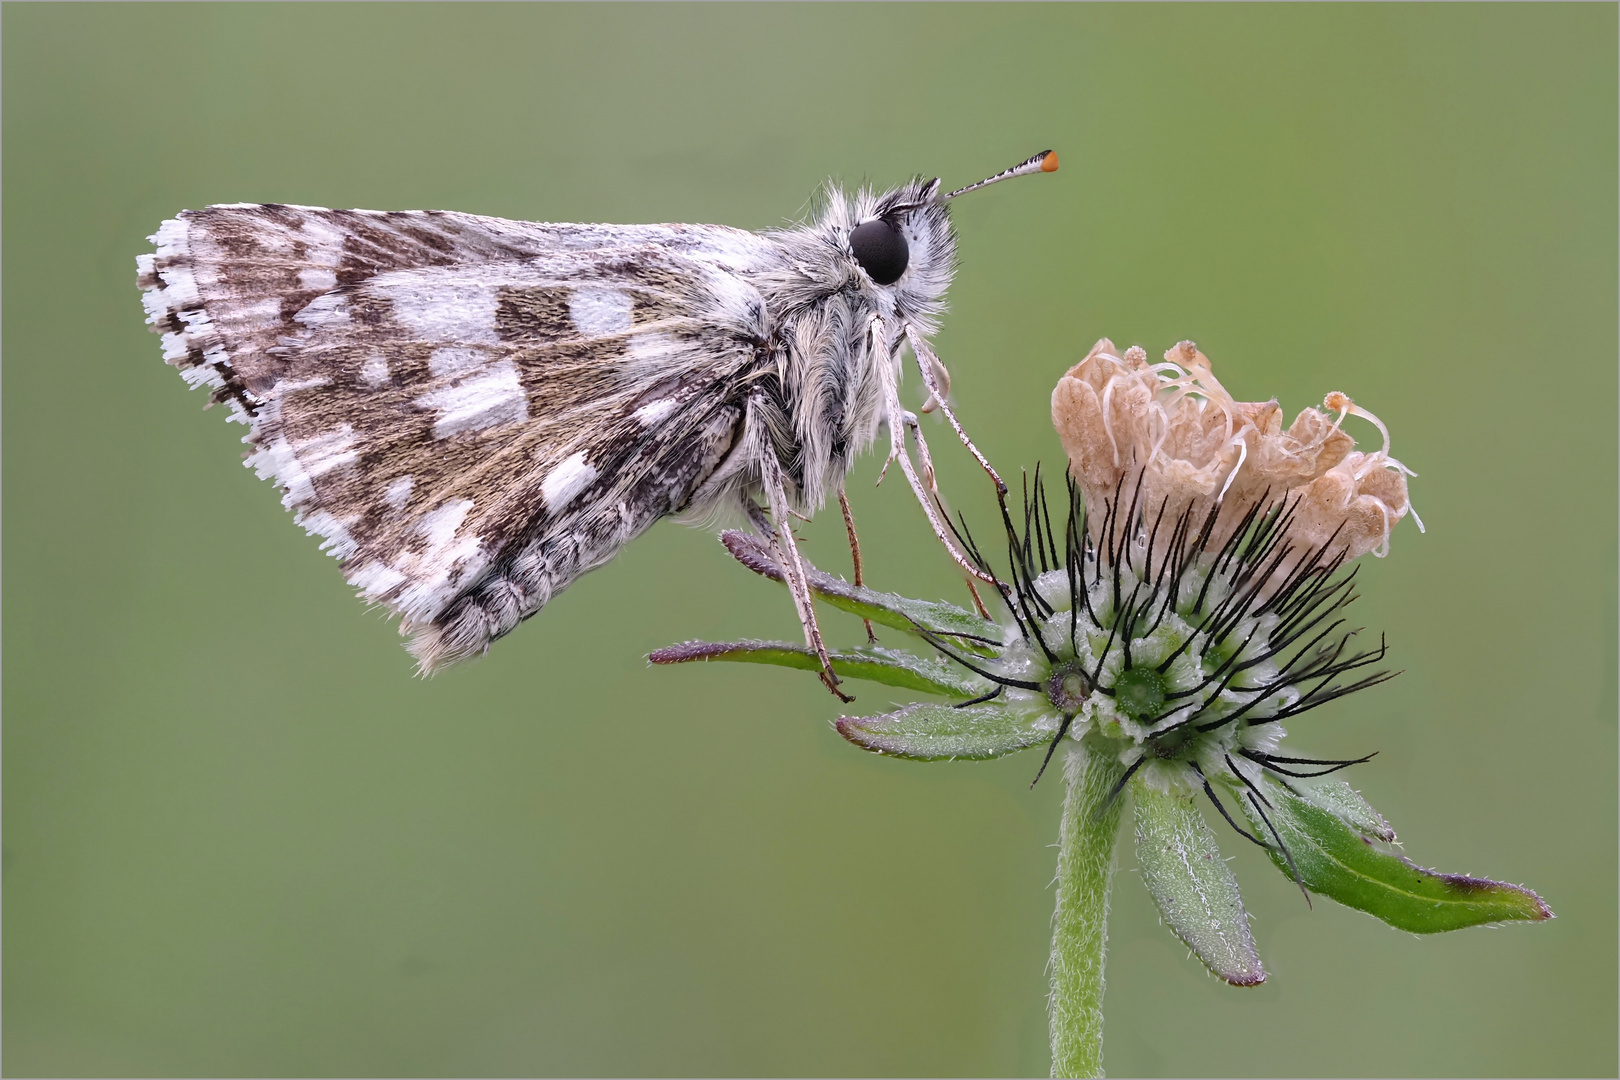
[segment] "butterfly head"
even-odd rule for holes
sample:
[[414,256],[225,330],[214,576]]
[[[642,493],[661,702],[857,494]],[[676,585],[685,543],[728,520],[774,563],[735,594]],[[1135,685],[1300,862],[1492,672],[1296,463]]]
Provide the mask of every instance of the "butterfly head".
[[904,320],[920,319],[928,323],[943,310],[943,299],[954,269],[955,243],[947,211],[938,198],[939,180],[919,179],[886,192],[860,191],[851,199],[835,200],[827,222],[829,238],[844,265],[847,283],[868,294],[878,307]]
[[1011,168],[972,185],[941,194],[939,179],[918,180],[881,194],[864,189],[850,199],[833,189],[822,225],[825,239],[838,250],[852,283],[876,293],[881,306],[889,307],[903,320],[929,325],[943,309],[943,299],[954,269],[955,243],[946,206],[949,200],[1014,176],[1057,170],[1057,154],[1047,150]]

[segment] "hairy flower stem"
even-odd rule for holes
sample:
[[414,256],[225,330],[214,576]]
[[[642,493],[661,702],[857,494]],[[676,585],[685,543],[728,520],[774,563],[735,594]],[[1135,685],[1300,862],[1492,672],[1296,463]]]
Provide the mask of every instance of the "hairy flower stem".
[[1102,1077],[1103,996],[1109,890],[1113,873],[1113,851],[1119,830],[1122,800],[1115,791],[1125,770],[1112,755],[1101,755],[1080,744],[1067,750],[1063,768],[1066,792],[1062,813],[1049,1005],[1053,1078]]

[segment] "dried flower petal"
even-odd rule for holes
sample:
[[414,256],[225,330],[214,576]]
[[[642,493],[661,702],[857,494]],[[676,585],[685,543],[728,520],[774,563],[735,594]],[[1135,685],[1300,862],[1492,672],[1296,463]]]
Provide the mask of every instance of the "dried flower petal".
[[[1217,502],[1224,506],[1208,543],[1218,548],[1257,503],[1286,505],[1294,515],[1289,534],[1299,553],[1308,547],[1352,559],[1368,552],[1385,553],[1391,527],[1410,511],[1403,465],[1389,455],[1388,434],[1381,422],[1340,393],[1328,394],[1323,409],[1304,409],[1285,431],[1277,402],[1237,402],[1215,377],[1209,359],[1187,340],[1168,350],[1162,364],[1149,364],[1144,350],[1134,346],[1122,354],[1104,338],[1060,380],[1052,395],[1053,419],[1075,477],[1091,506],[1106,506],[1118,496],[1136,500],[1145,519],[1177,520],[1189,507],[1200,518]],[[1384,434],[1384,446],[1371,453],[1360,452],[1341,425],[1350,414],[1369,420]],[[1279,578],[1293,567],[1286,559],[1276,570]],[[1101,516],[1092,517],[1091,528],[1101,529]]]

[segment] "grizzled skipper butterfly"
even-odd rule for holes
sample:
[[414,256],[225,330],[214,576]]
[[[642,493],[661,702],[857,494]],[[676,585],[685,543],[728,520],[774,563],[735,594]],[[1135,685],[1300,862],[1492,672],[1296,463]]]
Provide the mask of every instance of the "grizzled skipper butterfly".
[[[946,401],[948,374],[929,346],[955,265],[947,200],[1009,177],[1057,169],[1049,151],[976,184],[942,195],[936,179],[850,196],[829,183],[822,208],[808,223],[755,233],[717,225],[539,224],[443,211],[385,212],[267,204],[213,205],[163,222],[137,266],[149,323],[163,336],[163,358],[249,427],[250,465],[283,489],[283,502],[336,559],[362,598],[397,613],[423,672],[481,653],[583,573],[603,563],[664,515],[740,509],[774,549],[828,688],[838,693],[790,523],[838,496],[855,542],[842,485],[852,460],[887,426],[889,446],[942,543],[966,572],[983,579],[944,524],[925,441],[898,394],[903,348],[909,343],[930,398],[967,442]],[[922,473],[905,446],[911,429]]]

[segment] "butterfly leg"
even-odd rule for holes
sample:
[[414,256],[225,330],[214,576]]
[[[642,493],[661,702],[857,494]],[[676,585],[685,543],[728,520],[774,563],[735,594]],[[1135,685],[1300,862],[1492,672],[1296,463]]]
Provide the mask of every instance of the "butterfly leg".
[[[851,509],[844,489],[841,485],[838,492],[839,503],[852,553],[854,584],[858,587],[863,586],[863,563],[858,536]],[[876,644],[877,639],[870,620],[862,619],[870,644]]]
[[[938,487],[930,451],[916,416],[908,412],[905,416],[906,425],[916,442],[922,474],[935,505],[948,523],[950,516],[950,512]],[[976,609],[980,615],[988,619],[991,617],[978,592],[972,576],[966,576],[965,583],[970,592]]]
[[947,400],[951,387],[951,377],[949,371],[936,355],[930,353],[929,362],[934,377],[938,384],[938,389],[931,389],[929,397],[918,411],[924,414],[932,412]]
[[1002,479],[966,433],[948,403],[949,383],[948,372],[942,381],[938,375],[947,370],[928,344],[909,323],[905,333],[911,345],[925,386],[930,394],[928,405],[938,407],[951,425],[960,440],[994,482],[999,498],[1003,500],[1008,490]]
[[[929,477],[929,483],[926,489],[904,445],[906,428],[915,424],[915,417],[901,407],[894,371],[888,363],[879,363],[877,369],[884,389],[886,418],[890,439],[889,461],[898,461],[902,472],[924,512],[936,537],[954,561],[971,577],[999,587],[997,579],[971,561],[956,542],[940,514],[936,495],[929,490],[934,484],[931,462],[927,458],[926,444],[919,439],[919,450]],[[874,324],[875,335],[879,341],[883,341],[881,327]]]
[[821,665],[820,677],[830,692],[846,703],[853,701],[853,697],[842,692],[817,622],[807,573],[791,529],[789,508],[779,462],[767,439],[761,438],[761,451],[758,455],[762,483],[774,522],[761,520],[765,516],[750,499],[750,516],[776,549],[777,557],[803,627],[807,644],[816,654]]
[[[966,433],[948,403],[950,384],[949,372],[924,339],[908,323],[906,331],[925,384],[930,395],[922,410],[925,414],[937,407],[948,420],[958,437],[993,481],[1004,516],[1006,512],[1005,500],[1008,490],[1003,480]],[[971,577],[966,582],[978,612],[988,618],[988,613]],[[924,446],[920,429],[913,423],[913,429],[920,447]],[[921,449],[921,454],[926,457],[926,449]]]

